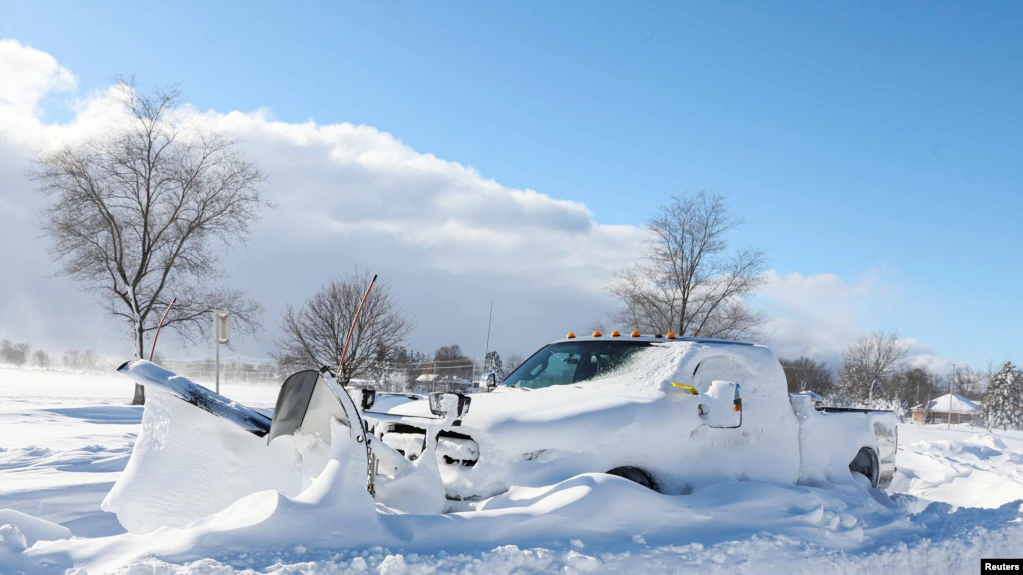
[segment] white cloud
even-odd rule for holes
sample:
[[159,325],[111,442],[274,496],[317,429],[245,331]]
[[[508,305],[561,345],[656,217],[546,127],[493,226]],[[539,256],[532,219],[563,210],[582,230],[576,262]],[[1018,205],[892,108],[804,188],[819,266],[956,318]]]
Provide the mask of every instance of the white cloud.
[[[888,268],[880,267],[869,271],[852,282],[830,273],[807,275],[796,273],[779,274],[773,270],[766,273],[767,282],[756,301],[772,318],[765,327],[766,341],[779,357],[807,356],[826,361],[834,366],[839,365],[843,350],[862,336],[872,331],[897,327],[871,322],[880,303],[894,296],[885,281],[889,272]],[[935,356],[929,345],[910,337],[903,337],[902,341],[909,345],[908,364],[914,367],[923,367],[938,373],[949,372],[952,360]]]
[[0,85],[0,110],[7,110],[17,114],[35,116],[39,113],[38,105],[44,96],[51,92],[73,90],[76,85],[76,79],[70,71],[63,67],[49,54],[23,45],[16,40],[8,39],[0,39],[0,70],[4,70],[4,80]]
[[[271,346],[281,307],[310,297],[324,282],[357,266],[379,273],[419,324],[409,344],[426,352],[441,344],[457,343],[473,355],[482,355],[490,300],[496,301],[492,347],[507,353],[526,353],[570,330],[581,330],[605,317],[613,304],[600,289],[613,271],[628,263],[645,234],[639,227],[600,225],[586,206],[533,191],[508,188],[463,165],[413,150],[392,135],[364,125],[280,122],[267,111],[201,111],[186,107],[180,112],[185,121],[208,122],[238,138],[246,154],[270,175],[264,190],[279,205],[255,226],[248,247],[225,252],[223,260],[237,284],[246,287],[266,305],[265,334],[242,350],[263,355]],[[75,89],[75,77],[50,55],[12,40],[0,42],[0,197],[0,259],[0,337],[18,337],[58,348],[88,345],[113,353],[130,353],[120,325],[106,319],[89,295],[75,291],[66,280],[55,278],[35,218],[42,201],[24,174],[34,151],[93,135],[124,118],[104,92],[75,98],[73,119],[65,123],[45,121],[42,103],[50,95]],[[861,325],[858,317],[885,293],[882,270],[876,270],[851,283],[832,274],[769,274],[769,283],[757,301],[772,317],[766,338],[782,356],[808,355],[835,360],[842,349],[872,326]]]
[[[947,374],[951,372],[953,360],[934,355],[931,347],[925,343],[913,338],[904,338],[901,340],[909,345],[909,352],[907,360],[908,364],[912,367],[918,367],[939,374]],[[959,363],[960,367],[964,364]]]
[[[512,352],[526,352],[569,329],[578,329],[602,315],[608,303],[599,288],[611,271],[626,263],[643,233],[638,227],[598,225],[587,206],[533,191],[509,189],[466,166],[412,150],[396,138],[371,127],[347,124],[287,123],[274,120],[268,112],[203,112],[187,107],[180,112],[183,121],[208,122],[238,138],[245,153],[270,175],[264,189],[278,206],[255,226],[247,249],[227,252],[223,259],[236,281],[265,303],[267,333],[252,352],[268,349],[282,304],[307,299],[325,281],[358,265],[381,274],[420,324],[411,344],[430,350],[441,343],[458,343],[472,353],[481,353],[489,300],[496,300],[494,342]],[[124,119],[103,92],[74,101],[75,116],[67,123],[45,122],[40,105],[50,92],[74,89],[74,76],[47,54],[8,40],[0,44],[0,76],[14,79],[0,95],[0,178],[1,241],[28,244],[25,250],[0,254],[0,266],[8,272],[0,282],[0,332],[71,342],[87,330],[78,322],[66,322],[67,306],[50,306],[42,298],[71,302],[85,311],[81,321],[102,325],[112,334],[103,343],[118,341],[119,328],[103,321],[89,297],[79,293],[57,296],[69,290],[66,281],[54,279],[34,218],[41,201],[24,175],[33,151],[89,136]]]
[[274,197],[281,209],[270,217],[283,225],[316,222],[315,234],[339,240],[360,236],[395,243],[418,253],[417,258],[450,271],[464,273],[486,272],[501,274],[535,273],[549,283],[601,278],[628,258],[643,232],[633,227],[598,225],[583,204],[554,199],[534,191],[509,189],[483,177],[471,168],[415,152],[390,135],[368,127],[345,124],[321,126],[314,123],[290,124],[270,120],[265,113],[219,115],[207,112],[204,117],[240,136],[251,157],[272,174],[266,188],[283,192]]
[[13,39],[0,39],[0,119],[0,125],[7,126],[6,137],[23,145],[33,142],[32,134],[40,131],[43,125],[40,103],[48,94],[73,90],[76,86],[75,76],[68,70],[60,65],[50,54],[24,45]]
[[877,272],[871,272],[854,282],[848,282],[833,274],[827,273],[808,275],[793,273],[781,275],[772,270],[766,273],[767,282],[757,299],[757,304],[768,312],[771,318],[764,330],[766,338],[780,357],[809,356],[836,363],[843,349],[863,333],[857,324],[857,317],[875,294],[879,284]]

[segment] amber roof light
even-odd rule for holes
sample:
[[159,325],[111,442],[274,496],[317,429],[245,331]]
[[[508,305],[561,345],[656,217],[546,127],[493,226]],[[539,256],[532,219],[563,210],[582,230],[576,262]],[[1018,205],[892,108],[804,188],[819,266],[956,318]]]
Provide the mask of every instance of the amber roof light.
[[631,337],[640,337],[641,335],[639,331],[637,330],[633,330],[631,333]]
[[602,336],[602,332],[598,330],[597,330],[592,333],[593,338],[594,337],[600,337]]
[[573,332],[569,332],[566,337],[566,339],[572,339],[576,337],[576,336]]
[[676,334],[673,332],[669,332],[666,337],[669,339],[676,339]]
[[618,337],[621,335],[619,331],[617,330],[615,330],[610,333],[611,337]]

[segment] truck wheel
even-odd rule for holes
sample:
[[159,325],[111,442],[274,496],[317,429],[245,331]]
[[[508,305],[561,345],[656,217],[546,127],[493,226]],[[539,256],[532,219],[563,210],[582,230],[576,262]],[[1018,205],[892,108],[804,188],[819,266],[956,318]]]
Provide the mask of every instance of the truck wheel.
[[858,473],[864,476],[869,482],[871,487],[877,487],[879,478],[879,468],[877,456],[873,449],[863,446],[848,467],[852,473]]
[[648,473],[641,469],[634,467],[624,466],[615,468],[607,472],[606,474],[618,476],[638,484],[654,491],[658,491],[656,483]]

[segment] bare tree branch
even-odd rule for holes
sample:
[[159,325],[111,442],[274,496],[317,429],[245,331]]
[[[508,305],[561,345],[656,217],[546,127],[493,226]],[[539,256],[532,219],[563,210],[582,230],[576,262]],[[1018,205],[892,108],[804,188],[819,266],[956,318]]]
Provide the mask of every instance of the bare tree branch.
[[[324,286],[309,300],[297,309],[289,305],[283,310],[281,326],[283,334],[275,343],[277,348],[273,355],[278,362],[289,365],[316,368],[323,366],[337,366],[340,362],[346,339],[370,278],[369,274],[356,271]],[[374,359],[386,355],[401,344],[414,327],[414,322],[406,317],[392,298],[386,283],[378,281],[367,300],[356,325],[343,370],[337,378],[345,385],[352,377],[365,374]]]
[[632,267],[618,272],[605,290],[618,299],[624,307],[612,318],[615,322],[644,331],[659,333],[676,332],[679,336],[712,337],[730,339],[755,337],[757,328],[767,319],[762,313],[750,309],[744,299],[762,287],[765,256],[761,250],[745,249],[730,253],[725,235],[743,222],[728,213],[723,196],[705,191],[674,197],[647,223],[653,239],[646,245],[644,259]]
[[898,330],[880,330],[862,337],[850,346],[843,354],[843,361],[841,371],[841,385],[847,400],[872,403],[876,389],[885,387],[893,374],[899,370],[909,351],[909,345],[900,339]]
[[832,391],[835,380],[833,371],[826,363],[803,356],[795,360],[779,359],[786,376],[789,393],[795,393],[810,391],[823,395]]
[[[125,319],[130,326],[136,357],[143,357],[146,335],[157,327],[160,315],[172,297],[179,298],[165,325],[189,341],[196,341],[206,332],[210,310],[230,309],[242,333],[255,331],[261,307],[238,290],[210,288],[222,278],[215,249],[246,241],[250,225],[269,204],[258,189],[265,176],[236,149],[235,142],[207,127],[181,121],[175,114],[182,98],[177,88],[157,88],[148,93],[138,92],[133,78],[121,82],[117,98],[127,112],[128,121],[100,137],[41,156],[31,174],[49,201],[42,214],[42,227],[52,241],[51,250],[63,273],[97,295],[111,314]],[[142,389],[137,387],[135,402],[143,401]]]

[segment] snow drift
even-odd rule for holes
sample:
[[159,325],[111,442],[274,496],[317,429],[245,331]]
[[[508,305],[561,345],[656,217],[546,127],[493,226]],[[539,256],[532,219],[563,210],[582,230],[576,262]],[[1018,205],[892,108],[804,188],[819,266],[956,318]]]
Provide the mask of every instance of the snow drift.
[[[823,483],[821,487],[775,485],[753,481],[729,481],[694,489],[689,495],[660,495],[621,479],[601,474],[586,474],[534,487],[520,486],[463,511],[444,515],[397,514],[379,506],[362,522],[358,502],[346,502],[340,518],[337,504],[262,490],[229,504],[227,509],[179,528],[159,528],[147,534],[124,533],[98,509],[97,476],[115,478],[125,464],[138,424],[139,411],[123,405],[94,406],[98,402],[117,403],[126,383],[116,378],[97,400],[99,388],[75,375],[48,373],[48,397],[20,403],[5,401],[9,395],[25,396],[15,369],[0,373],[0,507],[10,507],[70,526],[78,538],[64,539],[66,531],[39,534],[36,542],[14,536],[0,559],[0,572],[73,575],[161,573],[169,575],[335,573],[547,573],[551,572],[752,573],[971,572],[980,556],[1010,556],[1023,547],[1019,496],[1023,433],[990,433],[964,426],[902,426],[899,474],[893,487],[894,496],[848,484]],[[274,389],[229,388],[232,397],[247,397],[253,404],[272,404]],[[191,502],[201,494],[175,488],[173,475],[157,490]],[[27,530],[24,520],[1,516],[0,523]],[[310,481],[304,492],[328,472],[327,464]],[[61,404],[54,403],[58,392],[68,398]],[[921,495],[955,504],[934,503]],[[97,465],[103,472],[82,472]],[[993,509],[967,508],[976,503]]]

